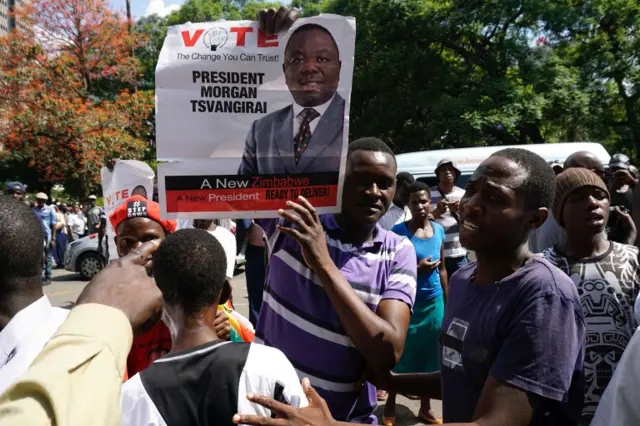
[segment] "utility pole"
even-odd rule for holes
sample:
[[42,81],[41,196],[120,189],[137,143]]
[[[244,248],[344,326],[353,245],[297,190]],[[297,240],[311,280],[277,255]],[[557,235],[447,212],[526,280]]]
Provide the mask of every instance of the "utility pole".
[[130,34],[131,32],[132,19],[131,14],[131,7],[130,0],[126,0],[126,10],[127,20],[128,30]]

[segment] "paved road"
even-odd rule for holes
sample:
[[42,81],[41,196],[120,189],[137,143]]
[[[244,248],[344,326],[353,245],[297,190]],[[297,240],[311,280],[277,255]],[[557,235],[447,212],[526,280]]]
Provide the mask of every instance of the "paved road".
[[[49,297],[55,306],[70,308],[86,284],[78,275],[62,270],[55,270],[51,285],[44,288],[45,292]],[[410,426],[424,424],[419,422],[415,416],[419,408],[419,402],[410,400],[400,395],[397,400],[397,405],[396,409],[397,413],[397,426]],[[248,317],[248,302],[244,272],[236,276],[232,282],[234,303],[235,308],[242,314]],[[432,406],[440,416],[441,413],[441,401],[432,401]],[[380,405],[377,415],[381,416],[383,405]]]

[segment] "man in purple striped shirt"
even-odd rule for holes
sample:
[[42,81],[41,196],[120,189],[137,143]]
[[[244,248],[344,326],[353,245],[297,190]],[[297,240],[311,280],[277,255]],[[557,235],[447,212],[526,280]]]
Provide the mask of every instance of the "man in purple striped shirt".
[[262,307],[257,325],[256,340],[281,350],[295,367],[301,379],[306,376],[326,401],[335,419],[365,423],[377,423],[373,413],[377,404],[374,386],[364,380],[365,372],[382,377],[395,365],[402,353],[416,290],[416,256],[414,248],[407,239],[381,228],[377,223],[389,208],[396,187],[396,160],[390,148],[379,139],[367,138],[350,143],[342,200],[342,213],[338,215],[318,215],[312,205],[302,197],[288,204],[292,211],[279,211],[281,219],[255,220],[265,230],[270,254]]

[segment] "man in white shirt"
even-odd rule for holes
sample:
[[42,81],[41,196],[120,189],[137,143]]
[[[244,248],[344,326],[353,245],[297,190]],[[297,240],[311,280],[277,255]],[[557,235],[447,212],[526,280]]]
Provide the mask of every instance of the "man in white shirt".
[[40,278],[43,257],[44,233],[42,225],[30,208],[17,200],[4,196],[0,197],[0,394],[24,373],[67,316],[68,310],[52,307],[51,303],[43,293]]
[[71,212],[67,216],[67,224],[71,232],[72,236],[72,241],[80,238],[84,235],[84,231],[86,224],[83,218],[79,214],[79,206],[75,205],[71,207]]
[[293,31],[285,47],[283,69],[287,85],[294,101],[292,105],[264,116],[253,123],[247,136],[242,160],[238,173],[246,175],[333,172],[335,176],[318,176],[318,184],[337,183],[344,143],[343,132],[345,101],[337,92],[341,68],[339,50],[334,38],[328,29],[316,24],[305,24]]
[[382,217],[378,223],[383,228],[389,231],[397,224],[410,220],[412,216],[408,208],[408,187],[415,182],[415,178],[410,173],[402,172],[396,176],[396,192],[392,203],[386,214]]
[[205,230],[215,237],[221,245],[225,253],[226,259],[226,275],[228,281],[232,280],[234,275],[237,244],[235,237],[231,231],[222,226],[217,224],[215,220],[206,220],[198,219],[193,221],[193,228]]

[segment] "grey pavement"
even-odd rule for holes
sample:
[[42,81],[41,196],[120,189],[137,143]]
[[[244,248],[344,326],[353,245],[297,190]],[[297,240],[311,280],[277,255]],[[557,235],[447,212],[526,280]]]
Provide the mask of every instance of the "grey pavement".
[[[80,279],[79,275],[62,270],[54,270],[52,284],[43,289],[55,306],[70,308],[75,301],[87,282]],[[410,426],[423,424],[416,417],[419,407],[419,401],[410,400],[402,396],[398,396],[396,406],[396,426]],[[248,317],[248,300],[246,288],[245,276],[242,270],[238,270],[239,274],[235,276],[232,282],[233,292],[233,300],[235,308],[244,316]],[[433,400],[432,407],[438,415],[441,415],[441,401]],[[380,404],[377,415],[381,416],[384,402]]]

